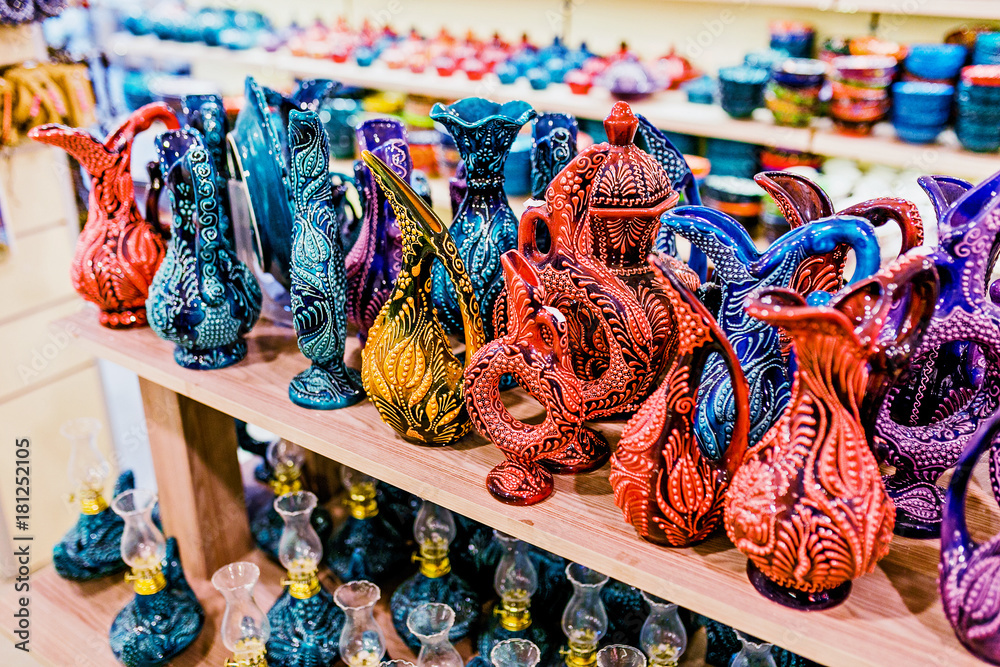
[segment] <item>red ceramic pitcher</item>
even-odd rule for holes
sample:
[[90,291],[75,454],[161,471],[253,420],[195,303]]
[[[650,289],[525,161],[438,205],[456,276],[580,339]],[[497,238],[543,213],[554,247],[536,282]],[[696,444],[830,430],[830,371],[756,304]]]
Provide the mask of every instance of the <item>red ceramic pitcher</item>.
[[55,124],[38,126],[29,132],[29,138],[61,148],[75,158],[92,177],[87,221],[77,243],[71,269],[72,284],[81,297],[100,306],[100,323],[111,328],[127,328],[143,326],[147,323],[145,304],[149,286],[165,254],[166,244],[159,230],[140,213],[135,203],[132,177],[130,171],[132,141],[138,133],[147,129],[156,121],[161,121],[170,129],[179,129],[179,124],[173,112],[164,103],[153,103],[138,109],[102,143],[83,130]]

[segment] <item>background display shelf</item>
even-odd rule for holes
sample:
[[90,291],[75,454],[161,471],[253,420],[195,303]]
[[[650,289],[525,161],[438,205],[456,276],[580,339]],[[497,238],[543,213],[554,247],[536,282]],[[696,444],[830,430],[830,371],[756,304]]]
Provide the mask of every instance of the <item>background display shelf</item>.
[[[194,43],[166,42],[150,36],[139,37],[119,33],[108,46],[108,52],[118,56],[166,62],[216,63],[245,68],[250,73],[263,71],[280,72],[303,78],[331,78],[348,85],[455,100],[466,96],[483,96],[499,102],[522,99],[540,111],[561,112],[585,118],[604,118],[615,101],[607,91],[595,87],[587,95],[574,95],[565,84],[553,84],[541,91],[533,90],[523,78],[507,86],[491,75],[480,81],[469,81],[462,72],[446,78],[429,70],[419,74],[403,69],[394,70],[378,63],[367,67],[321,59],[295,56],[285,51],[272,53],[259,49],[236,51]],[[852,137],[835,132],[827,118],[814,121],[814,125],[804,128],[785,127],[774,124],[767,109],[756,110],[753,120],[737,120],[728,116],[720,106],[689,103],[682,91],[667,91],[631,105],[633,110],[644,115],[655,125],[664,130],[707,137],[741,141],[834,157],[847,157],[863,162],[961,177],[978,182],[1000,170],[1000,155],[975,153],[961,149],[952,131],[947,130],[937,144],[915,145],[896,140],[891,126],[884,124],[870,137]]]
[[[246,527],[219,517],[241,516],[243,500],[230,415],[260,426],[321,455],[348,465],[486,524],[827,665],[849,667],[907,664],[977,665],[981,663],[959,645],[943,615],[937,588],[938,542],[894,538],[892,550],[873,573],[857,580],[848,602],[827,612],[800,613],[759,597],[745,577],[746,559],[721,534],[691,549],[664,549],[639,539],[614,504],[606,468],[581,476],[557,476],[555,495],[533,507],[511,507],[495,501],[485,489],[485,474],[502,459],[499,451],[475,433],[450,448],[421,447],[405,442],[383,423],[370,403],[330,412],[299,409],[287,399],[287,382],[308,363],[298,352],[292,332],[262,321],[250,335],[248,358],[234,367],[208,372],[183,369],[173,362],[172,347],[149,330],[117,332],[100,327],[90,309],[65,320],[78,328],[80,340],[89,351],[138,373],[141,381],[166,533],[178,537],[188,575],[197,579],[250,550]],[[1000,514],[986,492],[978,488],[971,494],[969,515],[975,535],[994,534],[1000,526]],[[523,419],[538,409],[517,390],[504,396],[512,411]],[[359,349],[353,338],[348,343],[348,363],[360,366]],[[622,425],[612,424],[604,429],[614,442]]]

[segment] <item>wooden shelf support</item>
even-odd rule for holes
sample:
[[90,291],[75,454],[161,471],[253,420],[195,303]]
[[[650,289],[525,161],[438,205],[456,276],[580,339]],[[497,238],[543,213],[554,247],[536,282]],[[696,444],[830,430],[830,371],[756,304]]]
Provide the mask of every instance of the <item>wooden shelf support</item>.
[[209,579],[216,569],[238,559],[252,548],[237,453],[237,441],[232,417],[143,378],[139,379],[158,488],[164,533],[177,538],[185,570],[190,577]]

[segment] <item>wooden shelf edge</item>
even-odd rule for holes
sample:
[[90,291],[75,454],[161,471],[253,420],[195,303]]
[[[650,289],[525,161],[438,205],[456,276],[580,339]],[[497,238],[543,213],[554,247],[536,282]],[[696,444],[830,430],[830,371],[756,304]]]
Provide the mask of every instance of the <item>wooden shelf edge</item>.
[[[292,333],[261,322],[248,339],[251,351],[247,360],[227,369],[208,372],[184,370],[173,363],[171,348],[148,330],[116,332],[101,328],[89,309],[67,319],[80,329],[80,340],[91,352],[134,371],[146,379],[233,416],[258,425],[333,460],[355,468],[491,526],[795,652],[829,666],[890,665],[907,657],[917,662],[931,655],[950,665],[979,665],[958,643],[944,617],[936,590],[937,544],[896,537],[890,554],[873,573],[859,579],[848,602],[833,610],[803,614],[763,600],[748,583],[744,572],[746,559],[721,535],[691,549],[667,549],[641,541],[623,520],[611,497],[606,468],[587,475],[557,477],[555,496],[538,505],[524,508],[503,505],[490,498],[482,483],[489,468],[501,460],[501,454],[476,434],[449,448],[423,448],[404,442],[385,426],[370,403],[326,413],[299,409],[287,401],[286,382],[307,364],[297,353]],[[357,343],[352,339],[347,350],[350,365],[359,364]]]

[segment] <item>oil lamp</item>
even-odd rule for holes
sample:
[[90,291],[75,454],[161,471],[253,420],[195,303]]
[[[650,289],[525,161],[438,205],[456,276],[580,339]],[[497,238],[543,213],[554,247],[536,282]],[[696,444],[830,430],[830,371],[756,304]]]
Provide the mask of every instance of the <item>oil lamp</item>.
[[216,571],[212,578],[212,584],[224,597],[226,606],[221,625],[221,634],[224,646],[233,654],[223,667],[268,667],[266,655],[266,644],[270,635],[270,625],[267,617],[255,601],[253,592],[260,575],[259,569],[255,564],[247,562],[236,562],[225,566]]
[[270,663],[275,667],[300,667],[318,665],[332,665],[339,657],[338,641],[344,622],[344,616],[337,608],[332,596],[321,586],[318,576],[318,568],[323,552],[321,540],[311,522],[311,516],[317,504],[317,497],[309,491],[293,491],[284,494],[274,500],[274,508],[284,522],[278,547],[279,560],[286,571],[286,579],[282,582],[285,588],[267,614],[272,633],[266,647]]
[[561,627],[567,638],[567,648],[562,651],[567,667],[591,667],[595,664],[598,645],[608,628],[608,619],[604,605],[601,599],[601,590],[608,580],[607,576],[575,563],[570,563],[566,569],[567,577],[573,587],[573,594],[564,610],[561,621]]
[[687,646],[687,633],[679,617],[677,605],[643,592],[642,596],[651,610],[642,627],[640,635],[640,646],[648,658],[650,667],[675,667]]
[[130,569],[125,578],[132,585],[135,595],[113,620],[109,635],[110,644],[115,657],[127,667],[148,667],[162,665],[180,653],[196,639],[204,623],[203,609],[186,581],[179,559],[176,542],[173,538],[167,539],[151,520],[156,498],[155,493],[146,489],[135,489],[123,492],[114,498],[111,506],[113,511],[125,521],[121,541],[121,557]]
[[[334,594],[335,602],[345,615],[345,622],[338,639],[339,652],[344,663],[350,667],[374,667],[380,663],[386,651],[385,639],[380,628],[374,619],[373,608],[380,598],[380,588],[371,581],[350,581],[337,588]],[[405,661],[389,661],[389,664]]]
[[[280,438],[273,438],[267,446],[266,457],[270,471],[267,482],[275,497],[303,490],[302,471],[305,458],[304,450],[298,445]],[[284,521],[272,503],[268,503],[251,519],[251,532],[257,546],[273,559],[278,560],[278,550],[280,538],[284,529]],[[332,532],[332,519],[326,508],[316,508],[310,521],[324,544]]]
[[420,564],[419,571],[401,584],[393,594],[390,603],[394,626],[399,634],[413,650],[417,650],[421,642],[406,628],[406,619],[415,607],[424,602],[437,602],[449,605],[455,612],[455,622],[449,633],[449,638],[453,643],[466,636],[477,619],[480,605],[478,596],[464,580],[451,572],[451,563],[449,557],[449,546],[456,534],[456,525],[451,511],[424,500],[414,522],[414,536],[419,546],[419,554],[413,556]]
[[[122,571],[127,567],[121,556],[120,545],[125,522],[108,507],[103,493],[112,467],[97,448],[97,437],[102,424],[95,418],[79,418],[68,421],[61,426],[60,433],[72,443],[68,474],[72,490],[72,499],[79,504],[79,516],[77,522],[53,548],[53,564],[58,574],[64,578],[74,580],[89,580]],[[115,490],[116,494],[134,487],[134,479],[131,472],[127,471],[120,476]]]
[[548,632],[541,624],[533,623],[530,609],[532,598],[538,588],[538,571],[528,545],[521,541],[495,530],[494,539],[501,549],[502,554],[496,568],[493,583],[499,602],[494,609],[487,628],[479,638],[478,648],[481,655],[488,656],[496,644],[504,640],[514,638],[528,639],[534,643],[545,657],[550,653],[551,643]]
[[341,469],[341,482],[347,493],[345,501],[349,515],[339,528],[331,541],[327,550],[326,564],[343,581],[358,579],[380,580],[387,572],[399,572],[409,559],[410,550],[399,531],[379,513],[378,494],[378,481],[370,476],[343,465]]
[[421,646],[417,661],[417,667],[464,667],[464,662],[459,654],[448,638],[448,634],[454,624],[455,616],[454,610],[446,604],[428,602],[416,606],[410,613],[407,619],[407,627],[412,634],[419,639]]
[[614,644],[602,648],[597,652],[596,661],[598,667],[646,667],[647,663],[645,655],[639,650],[631,646],[620,644]]
[[739,631],[735,632],[742,645],[740,651],[733,658],[732,662],[730,663],[731,667],[776,667],[776,663],[771,653],[772,645],[769,643],[762,642]]
[[534,667],[539,663],[541,655],[538,647],[528,640],[522,639],[508,639],[498,643],[490,652],[490,663],[495,667]]

